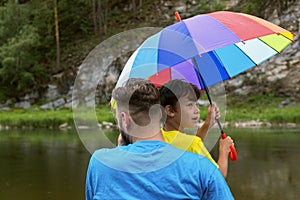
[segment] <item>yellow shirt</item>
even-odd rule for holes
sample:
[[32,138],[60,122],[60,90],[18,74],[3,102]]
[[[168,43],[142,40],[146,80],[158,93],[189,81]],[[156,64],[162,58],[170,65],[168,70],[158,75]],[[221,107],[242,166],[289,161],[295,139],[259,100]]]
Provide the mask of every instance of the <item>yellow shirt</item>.
[[218,167],[218,165],[211,156],[210,154],[204,145],[201,139],[202,138],[196,137],[198,136],[189,135],[182,133],[176,130],[172,131],[165,131],[162,129],[161,129],[165,142],[170,144],[180,149],[194,153],[202,155],[206,157],[214,164]]

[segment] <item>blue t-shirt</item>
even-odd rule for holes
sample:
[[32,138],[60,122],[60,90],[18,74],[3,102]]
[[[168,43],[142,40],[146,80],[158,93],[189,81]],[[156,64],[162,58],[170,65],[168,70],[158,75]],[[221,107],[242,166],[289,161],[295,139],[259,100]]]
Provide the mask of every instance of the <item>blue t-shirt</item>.
[[206,157],[192,153],[183,151],[163,142],[157,141],[140,141],[127,146],[120,146],[113,149],[102,149],[95,152],[91,158],[88,169],[86,180],[86,200],[99,199],[191,199],[219,199],[221,200],[234,199],[225,180],[217,168]]

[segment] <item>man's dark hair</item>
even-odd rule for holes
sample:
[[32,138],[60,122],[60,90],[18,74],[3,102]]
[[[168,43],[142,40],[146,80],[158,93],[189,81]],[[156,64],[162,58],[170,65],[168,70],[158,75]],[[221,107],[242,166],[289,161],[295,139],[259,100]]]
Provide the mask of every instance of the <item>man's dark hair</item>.
[[[112,94],[113,98],[117,101],[117,107],[121,109],[122,111],[127,112],[129,111],[129,114],[136,124],[144,126],[150,123],[150,119],[149,112],[151,107],[156,104],[158,105],[160,104],[159,93],[155,86],[147,80],[135,78],[130,78],[123,87],[119,87],[115,89]],[[157,107],[158,112],[160,107]]]
[[163,85],[159,90],[160,96],[161,105],[165,108],[168,104],[169,105],[174,109],[175,109],[176,102],[177,104],[179,98],[187,96],[189,100],[196,101],[200,98],[201,94],[201,92],[198,88],[198,87],[190,83],[185,82],[185,81],[177,79],[174,79]]

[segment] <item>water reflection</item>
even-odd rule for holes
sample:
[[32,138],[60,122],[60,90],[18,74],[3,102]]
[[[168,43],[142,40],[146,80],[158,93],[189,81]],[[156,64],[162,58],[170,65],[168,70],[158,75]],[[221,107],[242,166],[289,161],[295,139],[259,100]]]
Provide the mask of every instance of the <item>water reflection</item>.
[[[64,199],[84,199],[84,194],[85,176],[90,154],[83,146],[76,132],[77,131],[59,132],[52,130],[37,130],[33,131],[0,131],[0,199],[22,199],[26,200],[45,199],[53,199],[57,200]],[[270,199],[277,200],[281,199],[292,200],[297,199],[300,195],[300,170],[299,166],[300,134],[300,129],[279,130],[277,129],[233,129],[225,131],[235,139],[236,147],[238,151],[239,159],[236,163],[230,162],[228,180],[227,180],[236,199],[248,200],[253,199],[260,200]],[[114,144],[117,139],[117,131],[113,132],[105,132],[106,137]],[[213,156],[217,156],[217,145],[212,151]]]
[[233,130],[232,135],[236,140],[239,156],[239,161],[235,163],[231,163],[228,181],[235,196],[239,199],[254,199],[259,200],[276,199],[298,199],[300,192],[300,170],[297,164],[299,164],[300,136],[300,131],[294,130],[258,129],[251,129],[246,131],[242,129],[243,130]]
[[86,167],[88,163],[89,155],[83,147],[77,137],[76,132],[62,132],[44,130],[40,131],[10,131],[0,132],[0,199],[23,199],[27,200],[42,199],[84,199],[84,184]]

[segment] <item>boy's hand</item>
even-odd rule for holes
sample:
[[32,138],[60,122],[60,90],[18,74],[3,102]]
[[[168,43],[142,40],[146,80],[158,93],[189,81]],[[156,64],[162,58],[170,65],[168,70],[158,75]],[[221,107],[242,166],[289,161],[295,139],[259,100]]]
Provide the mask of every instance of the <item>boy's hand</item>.
[[226,158],[231,150],[230,149],[231,144],[232,145],[234,145],[234,143],[230,136],[228,136],[224,139],[220,139],[219,153],[225,155],[226,155]]
[[208,112],[207,117],[205,123],[206,123],[210,126],[208,127],[212,127],[216,122],[216,119],[219,119],[220,117],[220,112],[218,106],[214,103],[208,107]]

